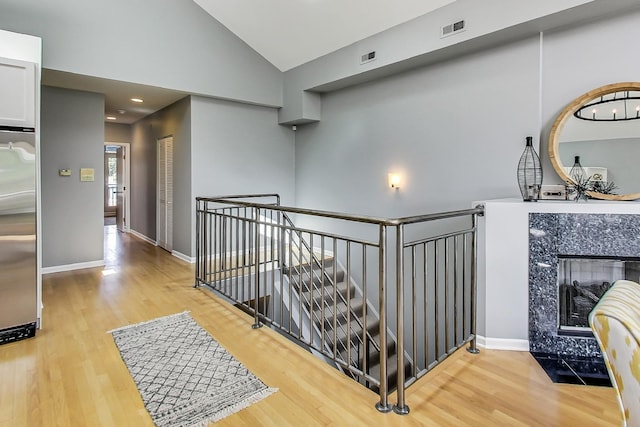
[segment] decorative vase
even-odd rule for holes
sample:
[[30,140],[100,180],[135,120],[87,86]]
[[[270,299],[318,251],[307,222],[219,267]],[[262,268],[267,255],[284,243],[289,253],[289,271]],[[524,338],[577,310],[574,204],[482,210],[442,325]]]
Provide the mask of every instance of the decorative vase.
[[580,156],[574,156],[574,163],[572,167],[569,172],[569,176],[575,183],[579,183],[583,181],[586,177],[586,173],[580,162]]
[[521,156],[518,165],[517,174],[519,187],[524,201],[537,201],[539,197],[542,180],[542,171],[540,159],[532,144],[533,137],[529,136],[526,139],[526,145],[524,151]]

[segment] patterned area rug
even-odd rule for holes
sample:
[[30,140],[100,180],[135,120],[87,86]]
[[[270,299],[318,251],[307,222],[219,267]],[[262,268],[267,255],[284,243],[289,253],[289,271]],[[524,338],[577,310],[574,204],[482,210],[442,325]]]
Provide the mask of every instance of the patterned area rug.
[[204,426],[230,415],[268,396],[278,389],[269,388],[221,346],[185,312],[110,331],[125,363],[140,392],[142,399],[156,426],[161,427],[181,427]]

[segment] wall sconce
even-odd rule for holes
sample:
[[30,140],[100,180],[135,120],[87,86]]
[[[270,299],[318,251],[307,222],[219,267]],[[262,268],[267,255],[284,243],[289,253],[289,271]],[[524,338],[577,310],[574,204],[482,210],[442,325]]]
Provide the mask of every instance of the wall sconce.
[[401,182],[401,178],[399,174],[395,173],[389,173],[388,176],[388,183],[389,187],[395,189],[399,189]]

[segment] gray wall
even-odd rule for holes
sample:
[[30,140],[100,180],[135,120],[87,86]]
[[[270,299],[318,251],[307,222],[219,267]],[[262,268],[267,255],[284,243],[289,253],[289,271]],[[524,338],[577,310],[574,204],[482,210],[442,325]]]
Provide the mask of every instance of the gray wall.
[[104,141],[109,142],[130,143],[132,139],[132,129],[131,125],[126,124],[114,123],[105,123],[105,132]]
[[[284,205],[293,205],[295,201],[294,196],[295,163],[294,152],[294,132],[290,128],[277,125],[277,109],[255,106],[198,97],[192,97],[192,143],[191,164],[192,178],[191,221],[195,216],[195,197],[253,193],[280,193]],[[195,242],[192,242],[190,254],[195,254]],[[192,224],[190,236],[194,234],[195,224]]]
[[[328,94],[322,99],[323,121],[299,127],[296,136],[296,201],[299,206],[390,217],[470,207],[473,200],[517,195],[516,167],[524,147],[525,137],[531,135],[538,139],[539,118],[538,107],[538,37],[526,40],[359,86]],[[387,187],[388,172],[400,172],[405,182],[398,191]]]
[[[625,15],[572,27],[565,31],[545,34],[542,42],[537,36],[361,85],[331,92],[322,96],[322,121],[299,126],[296,135],[296,202],[298,206],[386,216],[395,216],[469,207],[472,201],[502,197],[519,197],[515,173],[526,135],[534,136],[534,147],[542,140],[539,152],[543,161],[545,183],[560,182],[548,160],[547,147],[548,133],[557,114],[576,97],[589,90],[602,85],[622,81],[638,81],[640,60],[634,53],[633,35],[640,22],[640,10]],[[394,170],[404,174],[404,187],[397,191],[386,188],[386,175]]]
[[294,204],[294,134],[290,129],[277,125],[277,109],[193,96],[186,98],[144,119],[133,125],[132,164],[132,229],[154,240],[156,235],[156,140],[164,136],[174,136],[174,219],[173,250],[191,257],[195,254],[195,197],[227,194],[273,192],[281,193],[284,203]]
[[[543,138],[542,155],[545,183],[562,183],[548,160],[548,137],[555,118],[574,99],[591,90],[604,85],[613,83],[640,80],[640,58],[636,53],[638,48],[634,35],[640,27],[640,10],[620,17],[607,19],[559,32],[545,34],[543,50],[542,97]],[[640,191],[640,184],[634,192]]]
[[143,0],[116,0],[98,3],[81,0],[60,0],[49,2],[34,0],[2,0],[0,7],[0,28],[43,37],[43,68],[185,91],[193,93],[268,105],[282,105],[282,73],[204,11],[192,1],[158,0],[151,2]]
[[[166,136],[173,136],[174,148],[174,234],[173,241],[174,249],[185,254],[189,253],[190,241],[188,232],[189,228],[182,223],[184,217],[190,213],[191,202],[189,197],[191,184],[190,151],[191,138],[190,105],[189,96],[136,123],[132,127],[131,162],[131,228],[152,240],[156,240],[156,203],[157,181],[157,140]],[[183,235],[186,227],[187,237]]]
[[[539,37],[534,37],[497,48],[476,53],[363,85],[326,94],[322,100],[322,122],[297,127],[296,136],[296,202],[298,206],[384,217],[397,217],[448,210],[470,208],[474,200],[490,199],[517,195],[516,167],[525,145],[525,137],[531,135],[539,142]],[[407,227],[406,236],[409,240],[451,231],[454,222],[448,221],[425,227]],[[377,230],[374,226],[364,230],[351,224],[332,223],[331,231],[353,235],[355,231],[362,237],[377,241]],[[389,302],[395,299],[394,237],[390,235],[388,260]],[[388,172],[399,172],[404,180],[399,190],[387,187]],[[373,285],[367,291],[371,301],[376,301],[378,289]],[[367,283],[377,284],[376,271],[369,271]],[[320,223],[306,219],[303,224],[312,228]]]
[[156,238],[156,196],[157,182],[156,145],[150,120],[142,120],[132,126],[130,185],[131,190],[130,195],[131,218],[129,223],[131,230],[142,234],[154,242]]
[[[43,267],[49,267],[79,263],[101,261],[103,257],[103,175],[104,97],[98,94],[47,87],[42,87],[41,119],[41,155]],[[80,168],[95,168],[95,182],[80,182],[79,175]],[[72,177],[60,177],[58,173],[59,169],[72,169]]]
[[[299,126],[296,135],[296,204],[300,206],[383,216],[398,216],[470,207],[473,201],[503,197],[520,197],[516,181],[516,168],[526,135],[533,135],[535,147],[541,139],[539,152],[543,161],[545,183],[558,183],[559,179],[550,164],[547,152],[548,135],[554,119],[569,102],[589,90],[606,84],[639,79],[640,59],[636,54],[632,35],[640,25],[640,12],[572,27],[562,32],[545,34],[542,41],[537,36],[358,86],[332,92],[322,97],[322,120],[317,123]],[[405,184],[397,191],[386,188],[386,174],[393,171],[404,173]],[[480,307],[478,325],[480,335],[484,334],[484,316]],[[484,302],[484,281],[479,280],[479,301]],[[508,315],[509,300],[502,303]]]
[[[471,52],[535,35],[539,32],[554,28],[560,28],[600,16],[639,7],[637,0],[484,0],[480,2],[473,0],[457,0],[420,17],[364,39],[286,72],[285,77],[284,108],[280,110],[280,123],[303,123],[307,120],[321,120],[321,105],[309,91],[325,91],[373,80],[405,70],[464,55]],[[465,19],[466,31],[444,38],[438,36],[441,26]],[[360,56],[371,51],[377,52],[375,61],[360,65]]]

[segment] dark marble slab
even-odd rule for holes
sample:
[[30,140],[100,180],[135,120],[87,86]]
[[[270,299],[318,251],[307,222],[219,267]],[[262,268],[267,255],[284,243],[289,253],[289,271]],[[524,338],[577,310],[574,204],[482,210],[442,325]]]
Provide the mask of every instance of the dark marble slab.
[[531,353],[553,382],[558,383],[565,383],[583,385],[606,386],[612,386],[605,363],[600,359],[587,358],[575,356],[559,356],[554,354],[542,353]]
[[563,360],[582,358],[592,359],[597,364],[603,363],[601,353],[594,337],[558,335],[558,256],[611,257],[640,258],[640,215],[610,214],[570,214],[530,213],[529,218],[529,343],[531,353],[553,355]]

